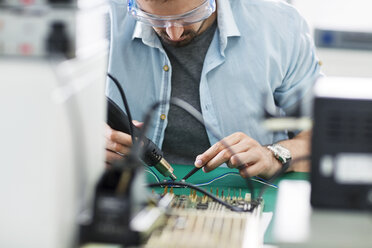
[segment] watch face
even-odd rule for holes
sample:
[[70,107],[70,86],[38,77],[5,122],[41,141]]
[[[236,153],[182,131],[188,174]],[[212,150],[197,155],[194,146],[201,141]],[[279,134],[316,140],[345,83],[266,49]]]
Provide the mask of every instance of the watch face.
[[289,150],[282,146],[278,144],[273,144],[271,147],[273,148],[271,149],[274,153],[277,159],[283,164],[291,160],[291,154]]
[[276,144],[275,143],[274,147],[277,151],[279,156],[286,158],[287,160],[290,159],[291,159],[291,154],[289,150],[280,145]]

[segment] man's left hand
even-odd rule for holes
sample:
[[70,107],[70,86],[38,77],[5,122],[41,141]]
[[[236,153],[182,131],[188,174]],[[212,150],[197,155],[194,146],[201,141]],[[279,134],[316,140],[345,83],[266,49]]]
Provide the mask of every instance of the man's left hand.
[[226,162],[229,168],[238,168],[242,177],[249,177],[259,175],[268,178],[275,174],[282,166],[280,162],[275,158],[269,149],[261,145],[255,140],[241,132],[237,132],[227,137],[226,137],[212,146],[202,154],[197,156],[195,162],[196,167],[203,167],[203,172],[209,172]]

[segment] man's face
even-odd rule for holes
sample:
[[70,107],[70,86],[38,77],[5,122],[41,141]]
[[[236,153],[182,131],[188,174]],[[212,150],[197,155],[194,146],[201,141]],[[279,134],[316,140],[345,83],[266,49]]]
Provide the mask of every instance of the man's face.
[[[190,43],[195,37],[206,29],[210,25],[206,25],[205,21],[209,24],[211,18],[215,18],[214,14],[207,19],[190,25],[181,27],[177,26],[172,26],[165,28],[153,27],[153,28],[163,41],[173,46],[179,47],[184,46]],[[206,0],[166,0],[168,1],[160,0],[136,0],[141,9],[149,13],[162,16],[177,15],[185,13],[194,9],[200,6]]]

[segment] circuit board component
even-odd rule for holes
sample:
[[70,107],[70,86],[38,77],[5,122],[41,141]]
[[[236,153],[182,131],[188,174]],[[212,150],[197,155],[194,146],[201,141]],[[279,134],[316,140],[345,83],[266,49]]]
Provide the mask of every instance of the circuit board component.
[[[201,247],[205,248],[210,247],[243,247],[244,242],[248,226],[250,228],[259,222],[263,207],[263,203],[256,207],[253,212],[235,212],[218,203],[213,201],[205,195],[197,195],[195,190],[190,190],[190,194],[175,195],[172,187],[169,191],[165,188],[163,194],[173,194],[173,199],[171,205],[171,209],[168,215],[168,219],[164,227],[153,232],[144,247],[148,248],[169,247],[184,247],[186,248]],[[248,193],[243,196],[241,190],[232,190],[228,189],[227,192],[217,190],[216,188],[215,193],[217,197],[235,206],[245,209],[249,209],[251,204],[251,197]]]

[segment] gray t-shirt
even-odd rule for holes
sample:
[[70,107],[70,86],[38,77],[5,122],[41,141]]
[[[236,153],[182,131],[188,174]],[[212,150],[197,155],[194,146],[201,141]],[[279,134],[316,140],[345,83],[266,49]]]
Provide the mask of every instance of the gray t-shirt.
[[[215,32],[217,25],[216,20],[210,27],[197,37],[188,45],[181,47],[174,47],[164,42],[162,42],[164,48],[170,60],[172,67],[172,84],[171,97],[177,97],[187,102],[199,111],[201,111],[199,89],[201,74],[205,57]],[[164,157],[171,163],[178,164],[193,164],[196,156],[204,152],[211,146],[204,126],[183,110],[175,106],[171,105],[168,115],[168,122],[162,147],[164,153]]]

